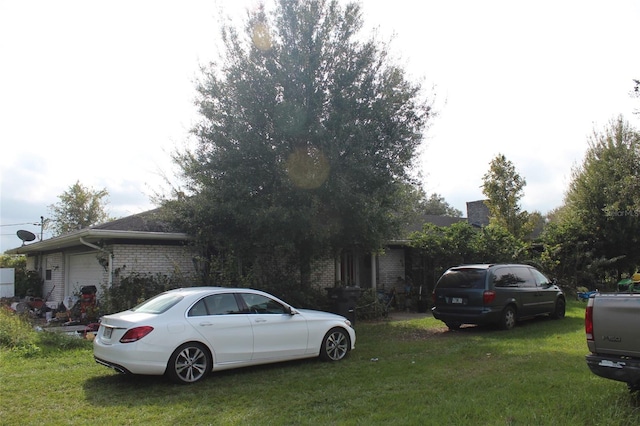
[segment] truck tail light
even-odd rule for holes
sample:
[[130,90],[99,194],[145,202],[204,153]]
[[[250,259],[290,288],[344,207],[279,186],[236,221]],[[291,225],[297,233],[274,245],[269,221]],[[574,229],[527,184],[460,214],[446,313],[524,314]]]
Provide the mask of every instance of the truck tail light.
[[587,306],[585,312],[585,329],[587,341],[594,341],[593,332],[593,298],[589,298]]
[[484,291],[483,296],[483,303],[486,305],[490,304],[495,299],[496,295],[495,291]]

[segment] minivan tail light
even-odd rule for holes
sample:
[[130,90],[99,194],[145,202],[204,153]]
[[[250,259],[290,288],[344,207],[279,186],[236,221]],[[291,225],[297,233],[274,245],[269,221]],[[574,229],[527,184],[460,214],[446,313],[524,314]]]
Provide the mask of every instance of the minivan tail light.
[[484,291],[483,296],[483,303],[486,305],[491,303],[495,299],[496,295],[495,291]]
[[587,306],[585,312],[585,327],[586,337],[587,341],[594,341],[593,332],[593,298],[589,298]]
[[140,327],[136,327],[128,330],[119,341],[122,343],[130,343],[135,342],[141,339],[147,335],[152,331],[153,331],[153,327],[149,326],[142,326]]

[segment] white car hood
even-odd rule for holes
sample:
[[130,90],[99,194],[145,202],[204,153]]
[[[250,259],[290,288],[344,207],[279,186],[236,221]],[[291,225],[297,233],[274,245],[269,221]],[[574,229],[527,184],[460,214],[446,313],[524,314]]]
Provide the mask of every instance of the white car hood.
[[308,320],[321,319],[333,319],[337,321],[344,321],[346,318],[342,316],[332,313],[314,310],[308,309],[301,309],[295,308],[296,311],[301,314],[304,318]]

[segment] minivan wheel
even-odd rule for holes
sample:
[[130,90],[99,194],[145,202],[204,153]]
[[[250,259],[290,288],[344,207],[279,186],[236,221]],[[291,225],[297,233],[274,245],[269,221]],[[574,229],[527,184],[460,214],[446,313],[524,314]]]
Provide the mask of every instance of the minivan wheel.
[[458,322],[445,322],[446,326],[451,330],[457,330],[461,328],[462,324]]
[[556,319],[561,319],[565,317],[566,308],[566,304],[564,300],[565,299],[559,298],[556,301],[555,308],[554,312],[551,314],[551,318]]
[[516,312],[514,308],[510,305],[503,310],[499,324],[500,328],[504,330],[509,330],[513,328],[516,324]]

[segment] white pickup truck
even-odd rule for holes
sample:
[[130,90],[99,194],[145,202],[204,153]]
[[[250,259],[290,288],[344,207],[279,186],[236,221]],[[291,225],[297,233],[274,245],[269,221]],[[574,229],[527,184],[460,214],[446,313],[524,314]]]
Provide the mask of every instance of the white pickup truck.
[[586,357],[587,365],[594,374],[602,377],[627,383],[628,387],[631,392],[640,390],[640,326],[638,326],[640,319],[640,293],[597,293],[590,296],[588,300],[585,315],[585,326],[587,345],[590,352]]

